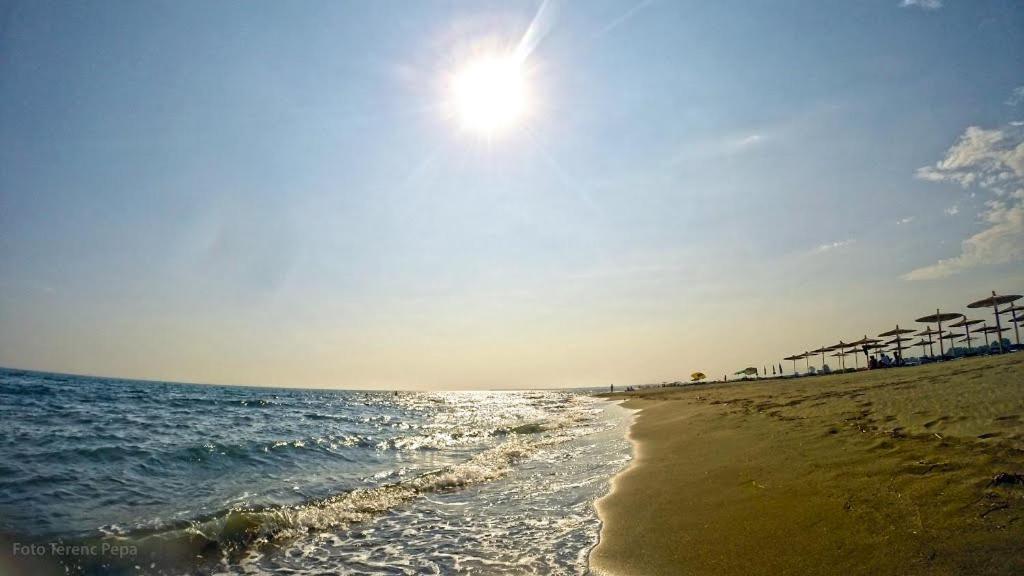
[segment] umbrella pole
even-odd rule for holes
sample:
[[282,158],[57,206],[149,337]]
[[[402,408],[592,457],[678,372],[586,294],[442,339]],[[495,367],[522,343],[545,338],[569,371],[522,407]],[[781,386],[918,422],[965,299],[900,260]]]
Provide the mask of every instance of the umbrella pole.
[[[938,321],[938,332],[939,332],[938,336],[940,347],[940,356],[944,358],[945,357],[942,331],[941,318]],[[936,308],[936,314],[938,318],[940,310]]]
[[997,340],[1000,353],[1004,353],[1002,342],[1001,333],[1002,333],[1000,316],[998,312],[998,307],[996,304],[996,292],[992,290],[993,307],[995,315],[997,331]]
[[972,341],[971,340],[969,324],[965,326],[966,335],[969,351],[969,353],[973,353]]
[[897,350],[899,357],[897,365],[902,365],[903,355],[901,345],[901,340],[899,340],[903,337],[899,333],[899,328],[898,323],[896,326]]
[[986,348],[986,353],[989,353],[991,351],[987,328],[987,322],[983,327],[983,333],[985,334]]

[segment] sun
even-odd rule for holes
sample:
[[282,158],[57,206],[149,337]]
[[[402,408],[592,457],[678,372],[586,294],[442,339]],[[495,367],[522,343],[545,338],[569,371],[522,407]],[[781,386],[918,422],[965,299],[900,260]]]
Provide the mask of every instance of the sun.
[[512,55],[490,54],[476,58],[452,76],[450,89],[454,114],[463,129],[487,137],[506,131],[523,120],[528,110],[528,96],[526,76],[521,62]]

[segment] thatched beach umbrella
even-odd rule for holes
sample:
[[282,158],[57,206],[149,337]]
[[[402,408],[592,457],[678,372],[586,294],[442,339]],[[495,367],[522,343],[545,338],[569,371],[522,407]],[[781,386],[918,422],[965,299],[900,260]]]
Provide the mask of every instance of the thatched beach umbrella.
[[984,334],[985,343],[986,343],[985,350],[986,348],[986,353],[990,353],[990,343],[987,330],[988,326],[986,321],[983,325],[981,329],[975,331]]
[[950,348],[952,352],[954,340],[955,341],[965,336],[966,335],[958,333],[952,332],[947,332],[947,333],[939,337],[940,345],[942,340],[950,340]]
[[923,339],[907,346],[912,347],[918,347],[918,346],[922,348],[921,355],[924,356],[924,348],[927,346],[931,346],[932,342]]
[[845,370],[845,356],[849,355],[847,354],[846,350],[853,347],[853,346],[842,341],[839,342],[839,343],[831,347],[832,350],[836,350],[842,353],[838,356],[840,360],[841,369]]
[[826,347],[822,347],[818,349],[811,352],[812,354],[821,356],[822,370],[824,370],[825,362],[825,353],[832,351],[832,348]]
[[915,321],[923,323],[937,323],[937,331],[940,335],[939,339],[940,347],[940,356],[944,357],[945,356],[941,333],[942,335],[942,322],[954,320],[962,317],[965,315],[958,313],[941,313],[939,309],[937,309],[935,314],[919,318]]
[[936,336],[941,335],[941,332],[936,331],[930,327],[923,331],[918,332],[914,335],[919,336],[926,337],[929,344],[929,353],[931,357],[934,357],[934,351],[933,346],[934,342],[931,336]]
[[959,342],[966,342],[968,345],[969,350],[973,350],[972,344],[973,340],[977,339],[978,338],[966,336],[957,341]]
[[806,358],[806,355],[800,354],[802,355],[796,355],[785,357],[784,360],[793,361],[793,373],[795,374],[797,373],[796,366],[796,362],[797,360]]
[[986,347],[990,353],[991,351],[989,336],[990,334],[994,334],[1001,352],[1003,351],[1002,342],[1002,333],[1009,331],[1009,328],[1004,328],[1000,326],[986,326],[979,331],[985,334],[986,343]]
[[[984,299],[973,302],[967,305],[968,308],[983,308],[992,307],[996,322],[996,327],[1001,335],[1002,331],[998,307],[1004,304],[1009,304],[1021,298],[1021,295],[997,295],[995,291],[992,291],[991,296]],[[1001,336],[997,338],[998,340],[1000,353],[1004,352]]]
[[[868,357],[868,350],[881,341],[874,338],[868,338],[865,334],[862,338],[853,342],[849,343],[850,346],[855,347],[859,347],[865,354],[867,363]],[[856,362],[858,357],[855,354],[855,366],[859,367]]]
[[897,346],[897,350],[900,360],[903,355],[902,350],[902,342],[905,341],[901,336],[905,334],[910,334],[915,331],[912,329],[901,329],[897,323],[895,329],[879,334],[880,337],[886,337],[895,336],[897,337],[895,341]]
[[1015,337],[1017,346],[1021,345],[1020,339],[1017,315],[1020,312],[1024,312],[1024,306],[1015,305],[999,311],[998,314],[1011,314],[1011,318],[1010,322],[1014,324]]
[[903,353],[903,349],[904,343],[909,343],[914,339],[899,337],[895,338],[884,343],[884,345],[892,347],[889,351],[895,352],[899,361],[902,362]]
[[984,322],[982,320],[974,319],[968,319],[965,317],[957,322],[949,325],[949,327],[954,328],[964,327],[966,335],[965,340],[961,340],[967,342],[969,350],[974,351],[971,343],[973,339],[970,334],[970,326]]
[[844,365],[844,357],[850,354],[849,352],[839,351],[834,353],[828,356],[837,358],[840,363],[840,367]]

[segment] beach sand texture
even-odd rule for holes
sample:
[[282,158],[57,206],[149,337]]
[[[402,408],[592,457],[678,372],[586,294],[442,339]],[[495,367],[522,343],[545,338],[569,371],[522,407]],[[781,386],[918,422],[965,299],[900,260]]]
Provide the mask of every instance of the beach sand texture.
[[600,543],[592,553],[592,566],[597,574],[635,575],[830,574],[857,575],[1024,574],[1024,352],[997,357],[969,359],[917,367],[808,378],[655,389],[613,396],[628,399],[626,406],[640,410],[631,431],[636,450],[633,464],[614,479],[611,492],[597,504],[603,523]]

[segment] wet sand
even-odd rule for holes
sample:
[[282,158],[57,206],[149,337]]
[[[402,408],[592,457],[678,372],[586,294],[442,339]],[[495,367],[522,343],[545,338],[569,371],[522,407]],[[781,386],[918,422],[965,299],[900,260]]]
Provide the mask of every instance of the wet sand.
[[911,575],[1024,574],[1024,352],[997,357],[954,361],[927,366],[808,378],[656,389],[613,395],[639,411],[631,431],[636,453],[632,465],[614,479],[611,492],[597,504],[603,523],[600,542],[590,559],[597,575],[722,575],[773,574]]

